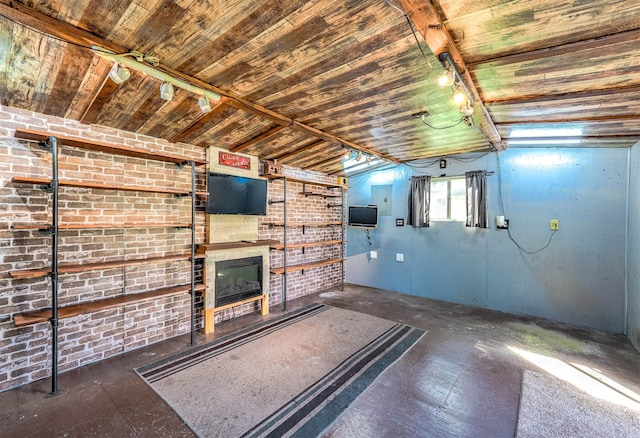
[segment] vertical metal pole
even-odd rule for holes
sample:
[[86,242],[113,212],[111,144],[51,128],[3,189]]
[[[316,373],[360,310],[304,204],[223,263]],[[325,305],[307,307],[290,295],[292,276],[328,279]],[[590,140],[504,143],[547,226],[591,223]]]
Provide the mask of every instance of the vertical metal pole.
[[191,180],[192,184],[191,189],[191,346],[196,345],[195,338],[195,215],[196,193],[195,189],[196,185],[195,180],[195,162],[190,160],[191,168]]
[[283,277],[283,291],[282,295],[283,305],[283,311],[287,311],[287,178],[288,177],[284,176],[283,191],[283,214],[284,218],[283,229],[283,262],[284,266]]
[[51,180],[52,200],[52,225],[51,229],[52,243],[52,259],[51,278],[52,300],[52,316],[50,321],[52,329],[52,365],[51,374],[52,382],[51,395],[54,396],[59,393],[58,382],[58,228],[59,224],[58,217],[58,152],[57,137],[50,136],[48,142],[51,147],[52,161],[52,176]]
[[340,218],[341,226],[341,244],[340,248],[341,248],[340,252],[341,266],[341,290],[344,291],[345,276],[344,257],[344,249],[345,245],[344,241],[345,235],[344,237],[345,229],[345,191],[343,187],[340,187],[341,193],[341,220]]

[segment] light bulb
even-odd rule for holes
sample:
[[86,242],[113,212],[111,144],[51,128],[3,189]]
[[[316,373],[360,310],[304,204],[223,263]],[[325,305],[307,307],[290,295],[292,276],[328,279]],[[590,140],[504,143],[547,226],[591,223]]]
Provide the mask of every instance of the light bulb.
[[451,70],[447,70],[441,74],[438,79],[438,84],[442,87],[449,86],[453,85],[455,81],[455,77],[452,71]]
[[453,102],[457,105],[461,105],[462,104],[466,101],[466,97],[465,93],[461,90],[457,89],[452,96],[452,98]]

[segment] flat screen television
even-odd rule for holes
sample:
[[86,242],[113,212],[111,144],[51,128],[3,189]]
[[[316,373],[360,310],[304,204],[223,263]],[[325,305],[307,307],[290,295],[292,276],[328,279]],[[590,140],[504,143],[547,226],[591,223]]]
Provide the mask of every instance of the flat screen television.
[[206,213],[211,214],[246,215],[266,215],[267,197],[267,181],[265,180],[209,172],[208,177],[208,196],[206,206]]
[[378,205],[369,205],[367,206],[349,206],[348,213],[348,226],[352,227],[367,228],[377,228],[378,209]]

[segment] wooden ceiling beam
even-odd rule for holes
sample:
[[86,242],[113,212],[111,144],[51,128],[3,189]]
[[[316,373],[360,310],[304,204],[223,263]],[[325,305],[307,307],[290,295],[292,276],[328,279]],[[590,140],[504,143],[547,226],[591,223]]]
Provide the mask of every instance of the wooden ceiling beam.
[[234,146],[229,149],[232,152],[239,152],[246,149],[251,146],[257,143],[270,137],[275,135],[285,128],[287,126],[281,125],[277,125],[272,127],[267,131],[259,135],[254,137],[247,141],[241,144]]
[[285,160],[291,157],[308,151],[313,149],[317,147],[325,142],[324,140],[316,140],[306,145],[292,151],[284,153],[272,158],[274,160]]
[[160,64],[158,69],[172,76],[190,83],[196,86],[213,92],[228,98],[228,104],[242,110],[267,119],[275,123],[293,128],[329,142],[344,145],[356,150],[373,155],[382,157],[390,161],[400,163],[399,160],[386,154],[383,155],[370,149],[316,128],[268,109],[260,105],[251,102],[231,92],[222,90],[198,79],[185,74]]
[[330,163],[340,160],[343,158],[342,154],[338,155],[339,156],[329,158],[304,166],[303,169],[306,170],[318,167]]
[[493,57],[475,61],[472,63],[467,63],[467,67],[473,67],[481,65],[491,64],[494,66],[499,66],[534,61],[551,57],[568,55],[581,51],[598,49],[602,50],[606,46],[628,43],[634,41],[640,42],[640,29],[636,29],[603,36],[549,47],[511,54]]
[[634,85],[636,86],[632,86],[594,90],[587,90],[564,93],[559,93],[551,94],[549,93],[525,96],[514,98],[504,98],[485,101],[486,106],[506,104],[504,105],[514,104],[539,103],[553,101],[557,101],[563,99],[576,99],[596,97],[604,97],[626,93],[640,93],[640,86]]
[[[130,49],[109,41],[46,15],[18,3],[0,0],[0,13],[10,19],[43,33],[67,42],[89,48],[96,46],[110,50],[118,54],[129,53]],[[215,93],[228,99],[226,104],[269,120],[280,125],[289,126],[313,136],[337,144],[343,144],[357,150],[377,156],[382,155],[372,150],[311,126],[252,102],[232,92],[221,89],[196,78],[183,73],[163,64],[159,64],[156,69],[195,86]],[[92,105],[87,112],[93,113],[101,101],[97,98],[96,106]],[[384,158],[394,162],[399,163],[398,159],[385,154]],[[108,90],[105,90],[101,100],[105,99]]]
[[225,98],[221,98],[213,108],[210,112],[202,114],[195,120],[185,129],[177,134],[173,137],[168,140],[171,142],[182,142],[190,136],[194,132],[200,129],[212,120],[222,112],[226,108],[226,104],[227,100]]
[[[104,48],[117,53],[128,52],[127,48],[100,38],[86,31],[41,13],[19,3],[5,0],[0,0],[0,13],[11,20],[22,24],[45,34],[82,47],[90,48],[94,45],[99,44]],[[90,124],[95,123],[101,110],[117,88],[116,84],[111,81],[105,76],[100,90],[86,109],[80,119],[81,123]]]
[[423,37],[433,54],[438,58],[440,54],[447,52],[455,64],[466,85],[474,99],[474,117],[489,142],[495,150],[502,150],[506,148],[495,125],[484,104],[462,57],[444,23],[430,0],[397,0],[404,10],[407,16]]
[[88,125],[96,123],[96,122],[101,111],[104,106],[109,100],[112,95],[116,90],[118,86],[106,76],[105,77],[99,91],[95,96],[80,118],[80,122]]
[[[43,33],[82,47],[89,48],[97,43],[102,44],[103,48],[119,53],[129,51],[124,47],[100,38],[82,29],[73,26],[48,16],[16,2],[8,2],[0,0],[0,14],[12,20]],[[80,120],[82,123],[89,124],[95,123],[102,108],[116,90],[117,85],[105,77],[99,92],[94,97],[91,103],[85,110]]]
[[294,120],[291,128],[309,133],[316,137],[337,145],[347,146],[352,149],[358,150],[367,154],[381,157],[387,159],[396,163],[400,163],[400,161],[385,154],[373,151],[372,149],[363,147],[355,143],[338,137]]
[[104,48],[112,51],[116,53],[128,52],[127,48],[103,39],[84,30],[73,26],[59,20],[55,19],[14,1],[0,0],[0,13],[11,20],[22,24],[28,27],[66,42],[89,48],[94,45],[99,45]]

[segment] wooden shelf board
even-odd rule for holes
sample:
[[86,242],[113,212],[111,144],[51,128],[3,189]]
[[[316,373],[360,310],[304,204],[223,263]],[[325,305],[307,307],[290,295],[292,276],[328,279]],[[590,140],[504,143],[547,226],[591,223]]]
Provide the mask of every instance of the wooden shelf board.
[[49,133],[21,128],[15,130],[15,138],[39,141],[46,141],[49,137],[54,136],[64,145],[89,150],[124,156],[167,162],[178,163],[186,163],[193,160],[196,165],[202,165],[207,164],[207,161],[200,159],[196,159],[155,152],[146,151],[125,146],[114,145],[94,140],[90,140],[59,134]]
[[[155,193],[188,196],[191,194],[191,190],[171,189],[162,189],[150,187],[132,186],[110,184],[89,182],[62,180],[58,180],[59,186],[95,189],[129,191]],[[15,176],[11,179],[13,183],[17,183],[40,184],[47,185],[51,183],[51,179],[45,178],[25,177]],[[196,192],[196,196],[208,196],[208,192]]]
[[[339,263],[344,260],[336,257],[335,259],[331,259],[303,264],[287,266],[287,272],[291,272],[329,265]],[[284,274],[284,266],[279,268],[271,268],[270,271],[273,274]]]
[[[181,254],[179,255],[152,257],[141,259],[135,259],[116,261],[79,264],[63,264],[59,265],[58,270],[59,274],[66,274],[108,269],[166,262],[183,261],[191,259],[191,254]],[[35,278],[47,276],[52,272],[48,266],[44,268],[36,269],[20,270],[10,271],[9,274],[12,278],[19,279]],[[196,255],[196,259],[203,259],[204,255]]]
[[[58,313],[59,319],[63,319],[107,309],[119,307],[123,305],[136,303],[152,299],[187,293],[192,289],[190,284],[159,289],[150,291],[118,296],[59,308]],[[39,311],[22,313],[14,315],[14,322],[16,327],[20,327],[33,324],[49,321],[52,316],[52,309],[46,309]],[[206,289],[206,286],[202,284],[195,285],[195,291],[200,291]]]
[[[59,225],[59,230],[72,230],[95,229],[117,229],[126,228],[130,229],[153,228],[191,228],[191,222],[164,222],[162,223],[147,223],[101,224],[69,224]],[[49,230],[53,226],[50,224],[13,224],[11,228],[14,230]]]
[[[313,227],[330,226],[339,225],[343,225],[343,222],[289,222],[285,225],[288,227],[306,226]],[[284,226],[284,222],[265,222],[264,225],[280,226]]]
[[[264,175],[259,175],[263,178],[271,180],[275,180],[284,179],[284,175],[278,175],[266,174],[262,174]],[[287,178],[288,180],[290,179],[288,178]]]
[[304,191],[299,193],[305,196],[315,196],[327,198],[338,198],[342,196],[341,194],[337,193],[328,193],[318,192],[308,191]]
[[[344,242],[340,240],[326,240],[328,241],[311,242],[289,243],[287,245],[287,249],[304,248],[316,247],[321,246],[328,246],[340,244]],[[284,244],[279,243],[279,244],[269,246],[271,249],[280,250],[284,250]]]
[[[342,186],[338,184],[326,183],[311,181],[291,177],[287,177],[287,182],[302,183],[302,184],[313,185],[330,188],[341,188]],[[282,175],[260,175],[264,178],[273,180],[282,179],[285,177]]]
[[223,310],[245,304],[247,303],[256,301],[261,300],[266,296],[264,294],[258,296],[246,299],[236,302],[227,304],[219,307],[216,307],[212,310],[215,312]]
[[257,240],[255,241],[236,241],[230,242],[210,243],[198,245],[197,251],[199,254],[203,254],[208,251],[221,250],[240,248],[262,246],[269,246],[279,244],[279,240]]

